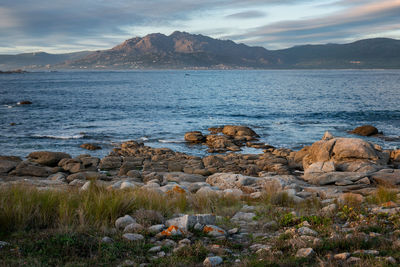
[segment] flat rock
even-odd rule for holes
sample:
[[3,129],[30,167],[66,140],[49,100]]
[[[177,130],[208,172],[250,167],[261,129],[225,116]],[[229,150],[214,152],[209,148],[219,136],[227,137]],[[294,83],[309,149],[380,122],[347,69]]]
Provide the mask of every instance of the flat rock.
[[246,221],[248,222],[253,221],[253,220],[256,216],[256,214],[252,212],[242,212],[238,211],[231,219],[231,221]]
[[17,165],[22,161],[19,157],[9,156],[0,156],[0,173],[7,173],[11,171],[16,168]]
[[400,169],[383,169],[379,171],[372,174],[371,175],[371,179],[375,180],[378,184],[386,185],[390,184],[391,185],[399,185],[400,183]]
[[174,225],[185,231],[188,231],[188,229],[193,227],[198,223],[205,225],[206,224],[214,224],[216,221],[216,216],[211,214],[199,214],[195,215],[186,215],[168,220],[166,221],[165,225],[169,227]]
[[124,215],[126,216],[120,217],[115,221],[115,224],[116,228],[121,230],[123,229],[130,224],[135,223],[136,223],[135,219],[128,215]]
[[22,161],[24,162],[19,163],[13,172],[18,176],[27,176],[44,177],[48,177],[52,172],[51,168],[43,166],[39,166],[29,162],[25,161]]
[[302,248],[297,251],[296,256],[298,258],[310,258],[314,256],[315,254],[314,250],[311,248]]
[[72,158],[69,154],[61,152],[40,151],[39,151],[35,152],[33,152],[28,155],[28,159],[39,164],[52,167],[57,166],[60,160],[64,159],[65,158]]
[[200,182],[204,182],[206,181],[206,177],[196,174],[189,174],[182,172],[170,172],[165,175],[166,180],[169,181],[181,183],[184,182],[195,183]]
[[362,125],[364,126],[360,126],[351,131],[350,133],[355,134],[362,136],[370,136],[378,134],[379,132],[377,128],[371,125]]
[[140,234],[125,233],[122,237],[125,239],[129,240],[130,241],[140,241],[144,239],[144,236]]
[[219,265],[223,263],[223,259],[219,256],[215,256],[211,257],[207,257],[203,262],[203,266],[207,267],[211,267]]

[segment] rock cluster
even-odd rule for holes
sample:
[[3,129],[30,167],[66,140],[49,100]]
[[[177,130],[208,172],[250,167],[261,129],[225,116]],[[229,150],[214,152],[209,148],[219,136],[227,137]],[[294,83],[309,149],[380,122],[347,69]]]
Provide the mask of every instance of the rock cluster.
[[261,148],[270,148],[271,146],[261,143],[256,143],[258,136],[251,128],[244,126],[230,125],[226,125],[222,127],[214,127],[207,129],[212,133],[208,135],[204,135],[199,131],[187,132],[184,137],[187,142],[194,143],[199,143],[209,146],[208,152],[213,153],[223,153],[229,151],[240,151],[242,146],[245,146]]

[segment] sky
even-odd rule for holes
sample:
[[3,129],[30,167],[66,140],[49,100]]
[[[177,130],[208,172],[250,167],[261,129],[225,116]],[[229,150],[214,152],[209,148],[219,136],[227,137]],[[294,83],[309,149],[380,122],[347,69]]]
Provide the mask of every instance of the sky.
[[42,51],[52,53],[61,53],[88,50],[108,49],[130,38],[157,32],[168,35],[177,30],[197,34],[201,34],[220,39],[227,39],[253,46],[260,46],[274,50],[305,44],[346,43],[361,39],[380,37],[400,39],[400,0],[237,0],[64,0],[0,0],[0,54],[11,54]]

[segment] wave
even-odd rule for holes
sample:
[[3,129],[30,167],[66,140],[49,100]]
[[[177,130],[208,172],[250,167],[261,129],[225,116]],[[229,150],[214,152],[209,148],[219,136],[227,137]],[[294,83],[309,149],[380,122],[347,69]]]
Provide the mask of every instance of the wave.
[[158,142],[163,143],[185,143],[185,141],[183,140],[165,140],[162,139],[158,140]]
[[144,141],[149,141],[149,138],[145,137],[140,137],[139,140]]
[[58,135],[60,136],[54,135],[34,135],[32,136],[36,138],[55,139],[65,140],[74,139],[80,139],[85,138],[85,135],[83,134],[80,134],[76,135]]

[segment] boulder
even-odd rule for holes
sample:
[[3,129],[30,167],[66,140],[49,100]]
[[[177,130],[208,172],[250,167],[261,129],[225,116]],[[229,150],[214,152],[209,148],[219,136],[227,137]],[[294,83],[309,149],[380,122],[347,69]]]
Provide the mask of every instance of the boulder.
[[206,137],[199,131],[191,131],[193,132],[189,132],[185,133],[184,138],[187,141],[193,143],[201,143],[205,141],[206,139]]
[[115,221],[115,225],[117,229],[121,230],[123,229],[130,224],[135,223],[136,223],[135,219],[128,215],[124,215],[126,216],[120,217]]
[[52,169],[48,167],[41,166],[25,161],[23,161],[18,164],[13,172],[15,175],[20,176],[27,176],[44,177],[48,177],[51,173],[52,175]]
[[203,228],[203,233],[207,234],[208,236],[215,237],[225,236],[226,235],[226,231],[223,229],[217,226],[213,225],[205,225]]
[[256,216],[256,214],[252,212],[242,212],[238,211],[231,219],[231,221],[245,221],[249,222],[253,221],[253,220]]
[[315,251],[311,248],[302,248],[298,250],[296,254],[296,258],[310,258],[314,256],[315,255]]
[[371,179],[372,179],[377,183],[383,185],[399,185],[400,183],[400,169],[383,169],[379,171],[371,174]]
[[338,172],[334,171],[334,172],[321,173],[315,172],[314,173],[310,172],[304,174],[303,179],[312,184],[320,185],[324,185],[333,184],[339,181],[348,180],[354,182],[355,182],[363,178],[368,176],[368,173],[345,172]]
[[244,126],[229,125],[225,125],[223,129],[222,128],[222,133],[229,136],[244,136],[255,137],[259,137],[251,128]]
[[29,105],[34,104],[30,101],[28,100],[25,100],[17,102],[18,105]]
[[[379,147],[359,138],[334,138],[329,140],[321,140],[314,143],[310,148],[307,155],[303,157],[303,167],[305,171],[313,164],[319,162],[326,162],[330,161],[333,162],[337,169],[344,171],[349,171],[345,166],[350,166],[349,163],[353,162],[369,164],[382,165],[386,165],[389,159],[389,155],[387,152],[383,152]],[[350,167],[354,169],[354,166]]]
[[371,125],[362,125],[364,126],[360,126],[351,131],[350,133],[355,134],[362,136],[370,136],[378,134],[379,132],[377,128]]
[[63,159],[58,163],[58,166],[62,168],[64,171],[72,173],[77,173],[82,171],[86,169],[85,168],[80,159],[76,158],[73,159],[67,158]]
[[80,147],[88,150],[98,150],[102,148],[98,145],[90,143],[86,143],[81,145],[80,146]]
[[253,185],[257,183],[261,183],[265,180],[264,179],[256,177],[245,176],[240,174],[224,173],[215,173],[207,178],[206,181],[209,185],[216,186],[220,189],[231,189],[235,188],[238,189],[242,189],[243,186],[248,186]]
[[67,182],[71,182],[75,180],[108,180],[106,175],[98,172],[88,171],[86,172],[80,172],[72,174],[66,177]]
[[122,237],[125,239],[126,239],[133,242],[142,241],[144,238],[144,236],[140,234],[125,233]]
[[206,138],[206,143],[209,148],[209,152],[225,152],[229,150],[230,151],[240,151],[240,147],[234,142],[234,140],[226,136],[218,135],[208,135]]
[[64,159],[65,158],[72,158],[69,154],[61,152],[40,151],[39,151],[35,152],[33,152],[28,155],[28,159],[39,164],[52,167],[57,166],[60,160]]
[[0,174],[4,173],[8,173],[17,167],[18,164],[22,161],[19,157],[9,156],[0,156]]
[[166,221],[165,226],[169,227],[174,225],[181,229],[185,231],[187,231],[198,223],[205,225],[206,224],[215,224],[216,220],[216,216],[211,214],[197,214],[195,215],[186,215],[171,219]]
[[208,267],[213,267],[219,265],[223,263],[223,259],[219,256],[214,256],[210,257],[207,257],[203,262],[203,266]]
[[99,166],[100,169],[103,170],[110,170],[117,169],[121,167],[122,163],[121,157],[112,156],[108,156],[101,159]]
[[204,176],[196,174],[189,174],[181,172],[170,172],[165,175],[166,180],[170,182],[176,182],[180,183],[185,182],[194,183],[201,182],[205,182],[206,178]]

